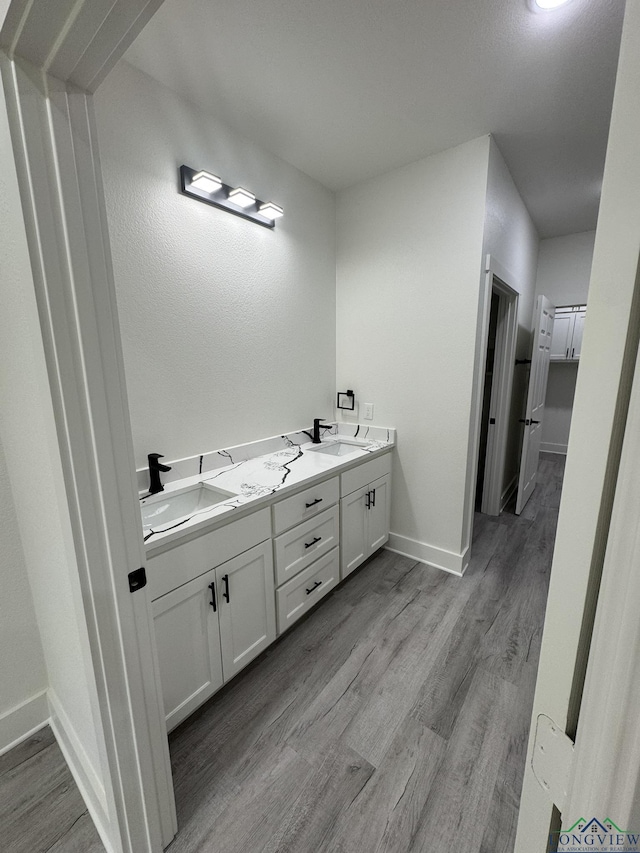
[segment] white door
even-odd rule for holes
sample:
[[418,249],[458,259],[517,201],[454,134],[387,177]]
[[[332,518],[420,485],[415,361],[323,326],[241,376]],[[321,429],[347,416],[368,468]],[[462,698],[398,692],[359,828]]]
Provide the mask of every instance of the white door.
[[516,509],[516,514],[520,514],[535,489],[543,422],[555,308],[545,296],[539,296],[536,302],[532,357],[526,408],[524,432]]
[[367,551],[366,530],[366,498],[370,488],[366,486],[348,495],[341,500],[341,529],[340,533],[341,545],[341,580],[346,577],[365,560]]
[[216,597],[215,569],[155,600],[152,604],[166,722],[168,731],[175,727],[219,688],[223,682],[218,616],[219,602]]
[[568,311],[558,311],[555,316],[552,339],[551,343],[550,356],[550,361],[566,361],[570,356],[571,342],[575,319],[575,313]]
[[586,313],[584,310],[575,314],[575,318],[573,334],[571,345],[571,352],[569,358],[578,360],[580,358]]
[[369,505],[367,512],[367,556],[371,555],[386,542],[389,536],[389,521],[390,505],[389,498],[390,476],[386,475],[371,484],[369,488]]
[[263,651],[276,638],[274,579],[271,541],[268,540],[218,567],[216,572],[219,595],[220,638],[221,642],[224,680],[226,682]]

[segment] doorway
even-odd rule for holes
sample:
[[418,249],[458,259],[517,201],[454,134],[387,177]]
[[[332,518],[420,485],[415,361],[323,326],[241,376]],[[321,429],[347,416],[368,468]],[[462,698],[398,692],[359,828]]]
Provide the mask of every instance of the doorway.
[[481,358],[483,366],[480,382],[481,405],[478,435],[477,469],[475,493],[475,510],[493,516],[499,515],[509,497],[503,484],[511,402],[517,328],[517,313],[518,293],[496,274],[493,263],[487,272],[484,329],[484,346]]
[[493,291],[491,297],[489,328],[486,352],[482,410],[478,458],[475,504],[475,511],[481,511],[485,476],[486,456],[489,430],[490,408],[495,356],[495,350],[499,300],[498,294]]

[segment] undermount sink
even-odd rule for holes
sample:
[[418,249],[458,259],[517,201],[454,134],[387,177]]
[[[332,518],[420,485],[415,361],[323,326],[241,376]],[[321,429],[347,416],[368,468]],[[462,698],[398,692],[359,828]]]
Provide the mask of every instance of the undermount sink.
[[360,449],[363,449],[363,445],[359,443],[339,440],[324,444],[316,448],[312,448],[313,452],[322,453],[335,456],[342,456],[350,454]]
[[237,496],[236,494],[217,488],[205,483],[200,483],[173,492],[161,493],[147,497],[141,501],[141,512],[143,528],[147,529],[164,525],[209,509],[226,500]]

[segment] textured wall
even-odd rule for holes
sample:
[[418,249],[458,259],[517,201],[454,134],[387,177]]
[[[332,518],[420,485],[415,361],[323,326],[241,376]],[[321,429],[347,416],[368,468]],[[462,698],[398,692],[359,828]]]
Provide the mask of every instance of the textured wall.
[[[545,294],[555,305],[586,304],[589,286],[595,236],[594,230],[541,241],[537,273],[536,294]],[[568,443],[578,368],[577,364],[552,363],[550,367],[543,428],[542,449],[548,451],[566,453]]]
[[482,247],[489,144],[486,136],[341,192],[338,197],[337,330],[338,386],[354,388],[360,400],[375,403],[375,423],[398,427],[398,449],[393,482],[391,526],[396,547],[424,555],[444,566],[460,549]]
[[[309,425],[314,416],[332,417],[335,382],[335,204],[333,194],[286,163],[229,131],[226,127],[126,63],[120,63],[96,95],[96,108],[137,467],[144,466],[147,452],[162,452],[170,459],[256,439]],[[178,168],[181,163],[209,170],[285,207],[285,215],[271,231],[177,193]]]

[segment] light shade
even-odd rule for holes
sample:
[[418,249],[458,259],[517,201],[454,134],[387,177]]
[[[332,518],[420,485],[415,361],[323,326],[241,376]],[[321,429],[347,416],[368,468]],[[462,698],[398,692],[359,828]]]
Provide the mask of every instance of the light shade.
[[282,207],[272,202],[263,203],[259,208],[259,214],[269,219],[274,220],[282,216],[284,212]]
[[222,185],[222,182],[220,178],[206,171],[198,171],[193,177],[191,181],[191,185],[196,188],[205,192],[213,193],[220,189]]
[[241,187],[237,187],[230,191],[228,197],[231,202],[243,208],[249,207],[255,204],[256,198],[254,194],[247,190]]
[[541,9],[545,10],[549,10],[557,8],[570,1],[568,0],[534,0],[535,5]]

